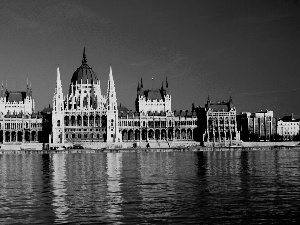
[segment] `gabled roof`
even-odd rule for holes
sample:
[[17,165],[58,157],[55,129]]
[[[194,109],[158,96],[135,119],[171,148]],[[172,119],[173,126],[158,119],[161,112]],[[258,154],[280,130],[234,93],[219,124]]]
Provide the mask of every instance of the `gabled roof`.
[[48,107],[44,108],[41,112],[41,113],[45,113],[48,114],[52,113],[53,109],[54,108]]
[[280,119],[278,119],[284,122],[297,122],[300,120],[298,119],[294,119],[292,115],[290,116],[285,116]]
[[26,92],[22,91],[14,91],[16,92],[10,91],[12,92],[7,92],[6,94],[8,103],[9,102],[17,102],[24,101],[24,100],[26,97]]
[[230,99],[226,101],[227,100],[223,101],[211,101],[210,102],[209,97],[205,106],[206,110],[211,109],[214,111],[223,111],[228,112],[233,108],[233,104],[231,96]]
[[156,99],[158,100],[163,99],[163,95],[162,97],[160,90],[148,90],[148,92],[145,92],[145,95],[147,99],[155,100]]

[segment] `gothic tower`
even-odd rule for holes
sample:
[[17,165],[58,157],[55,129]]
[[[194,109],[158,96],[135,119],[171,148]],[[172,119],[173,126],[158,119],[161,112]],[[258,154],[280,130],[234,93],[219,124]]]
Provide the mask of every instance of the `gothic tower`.
[[121,141],[121,137],[119,133],[118,120],[118,116],[117,101],[115,87],[114,81],[112,73],[112,68],[110,65],[110,71],[108,83],[107,96],[107,105],[106,103],[107,111],[107,142],[117,142]]
[[64,143],[64,102],[63,97],[62,86],[60,76],[59,66],[57,69],[57,75],[56,86],[53,101],[53,112],[52,117],[53,133],[52,135],[53,139],[53,143]]

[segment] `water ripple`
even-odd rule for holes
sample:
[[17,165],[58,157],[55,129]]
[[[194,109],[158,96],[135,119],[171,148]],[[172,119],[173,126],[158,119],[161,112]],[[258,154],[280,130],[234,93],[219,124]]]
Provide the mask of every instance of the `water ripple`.
[[50,154],[12,155],[6,154],[0,156],[0,224],[58,224],[65,223],[96,224],[109,223],[120,224],[124,223],[135,224],[170,223],[185,224],[214,223],[230,224],[234,223],[261,224],[271,224],[294,223],[299,222],[300,188],[300,150],[274,150],[207,152],[152,152],[130,153]]

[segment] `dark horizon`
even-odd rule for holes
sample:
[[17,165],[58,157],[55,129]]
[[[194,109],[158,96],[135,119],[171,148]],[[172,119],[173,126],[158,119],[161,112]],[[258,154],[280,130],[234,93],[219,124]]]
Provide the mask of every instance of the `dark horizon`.
[[298,103],[300,76],[300,6],[297,0],[262,0],[243,1],[239,0],[225,1],[218,0],[204,1],[185,1],[179,0],[167,1],[138,1],[134,0],[122,1],[79,1],[3,1],[0,11],[1,30],[0,45],[2,51],[0,65],[0,79],[6,84],[7,79],[8,90],[26,90],[27,77],[31,84],[37,112],[52,103],[56,79],[56,67],[60,67],[64,95],[67,94],[73,73],[81,64],[83,48],[86,47],[87,63],[94,71],[101,82],[102,94],[106,94],[107,84],[110,64],[112,64],[118,102],[130,109],[134,110],[134,104],[138,82],[143,78],[144,87],[151,89],[153,80],[153,87],[159,89],[167,76],[172,100],[172,110],[191,110],[192,104],[204,106],[209,95],[212,101],[228,100],[231,95],[238,113],[245,111],[254,112],[267,109],[273,111],[275,118],[293,114],[296,118],[300,118],[300,107]]

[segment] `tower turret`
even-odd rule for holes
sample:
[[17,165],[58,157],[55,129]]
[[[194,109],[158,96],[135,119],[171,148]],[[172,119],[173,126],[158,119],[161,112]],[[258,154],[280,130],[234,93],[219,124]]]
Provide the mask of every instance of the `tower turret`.
[[64,117],[63,119],[64,111],[64,105],[62,87],[59,66],[57,69],[57,73],[56,86],[53,101],[53,112],[52,116],[53,134],[53,143],[64,143]]
[[166,93],[169,94],[168,92],[169,90],[167,76],[166,78]]
[[4,98],[5,97],[4,94],[4,92],[5,94],[3,85],[3,81],[2,79],[2,84],[1,89],[0,98]]
[[121,138],[119,133],[118,120],[117,100],[116,96],[115,85],[112,72],[112,68],[110,65],[110,71],[108,83],[107,94],[107,105],[106,103],[107,111],[107,142],[114,142],[121,141]]

